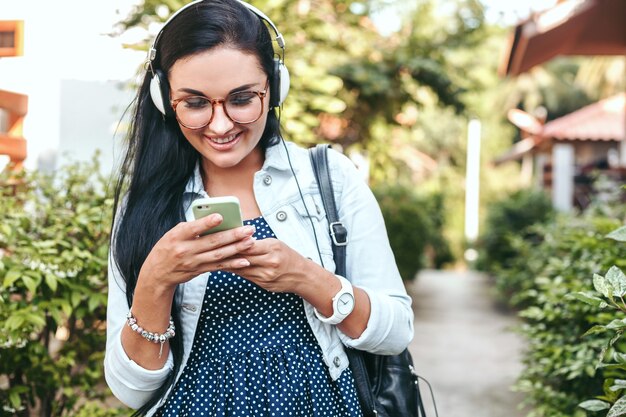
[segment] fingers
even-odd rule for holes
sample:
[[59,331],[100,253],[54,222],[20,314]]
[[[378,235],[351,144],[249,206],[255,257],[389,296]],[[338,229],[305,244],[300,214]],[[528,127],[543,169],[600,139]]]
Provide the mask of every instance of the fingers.
[[219,225],[224,220],[218,212],[203,218],[187,222],[180,223],[180,233],[184,236],[183,240],[196,240],[205,243],[209,246],[221,246],[235,241],[244,239],[253,235],[255,231],[255,226],[244,226],[220,232],[204,235],[202,234]]
[[252,247],[255,243],[255,241],[252,237],[248,237],[244,239],[227,245],[226,245],[215,248],[205,251],[199,255],[204,262],[213,262],[237,256],[241,257],[241,253]]
[[204,271],[216,271],[218,270],[234,272],[250,266],[250,262],[246,259],[237,257],[223,260],[215,262],[210,262],[203,265]]
[[[250,262],[243,256],[239,253],[254,245],[255,241],[251,236],[246,239],[233,243],[204,251],[198,251],[195,247],[193,253],[182,254],[185,256],[178,256],[174,255],[175,270],[187,276],[195,276],[205,272],[223,269],[243,268],[249,266]],[[196,242],[188,242],[188,246]]]
[[[236,229],[202,237],[196,240],[198,247],[202,241],[203,250],[199,250],[196,256],[197,261],[200,267],[211,270],[248,267],[250,263],[243,254],[255,245],[256,241],[251,235],[253,231],[248,230],[245,227]],[[223,244],[225,241],[230,243]],[[233,238],[238,240],[232,241]]]
[[281,243],[278,239],[267,238],[258,241],[252,246],[240,254],[248,258],[252,256],[262,256],[267,254],[276,253],[281,250]]
[[[223,218],[219,213],[215,213],[199,219],[181,223],[181,227],[186,235],[187,238],[196,238],[202,235],[206,232],[222,223]],[[243,226],[229,230],[237,231],[234,237],[243,238],[252,235],[255,230],[254,226]]]
[[219,213],[215,213],[208,216],[195,220],[184,223],[185,225],[185,232],[187,232],[189,238],[194,238],[219,225],[223,221],[223,217]]
[[[255,231],[254,226],[244,226],[199,237],[192,242],[196,247],[198,252],[203,252],[215,250],[221,247],[234,244],[239,250],[248,249],[254,241],[253,235]],[[241,244],[245,242],[242,246]]]
[[251,265],[274,271],[276,271],[286,266],[293,253],[289,248],[277,239],[268,238],[263,240],[255,241],[254,245],[238,253],[238,256],[242,257],[249,261]]

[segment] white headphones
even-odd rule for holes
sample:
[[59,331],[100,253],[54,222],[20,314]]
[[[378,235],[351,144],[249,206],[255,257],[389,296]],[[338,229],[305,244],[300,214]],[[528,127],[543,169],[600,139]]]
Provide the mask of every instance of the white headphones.
[[[184,10],[206,0],[194,0],[177,11],[167,20],[155,38],[148,52],[148,57],[146,63],[148,69],[152,74],[152,78],[150,84],[150,95],[154,104],[161,113],[167,116],[174,117],[173,110],[169,103],[170,99],[169,94],[169,88],[166,76],[161,70],[155,69],[152,65],[157,53],[157,44],[162,34],[163,30],[174,18]],[[274,65],[273,74],[270,74],[270,107],[272,108],[280,106],[286,98],[289,90],[290,84],[289,72],[281,58],[274,58]],[[241,0],[236,0],[270,26],[276,35],[275,41],[282,50],[282,56],[284,56],[285,44],[283,36],[278,30],[276,26],[265,14],[255,7]]]

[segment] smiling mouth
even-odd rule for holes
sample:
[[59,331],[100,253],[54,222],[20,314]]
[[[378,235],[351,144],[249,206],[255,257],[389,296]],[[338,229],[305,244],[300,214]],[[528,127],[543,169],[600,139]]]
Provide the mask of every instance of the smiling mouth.
[[236,138],[238,134],[234,134],[229,136],[221,137],[215,137],[209,138],[209,140],[217,144],[226,144],[231,142],[236,139]]

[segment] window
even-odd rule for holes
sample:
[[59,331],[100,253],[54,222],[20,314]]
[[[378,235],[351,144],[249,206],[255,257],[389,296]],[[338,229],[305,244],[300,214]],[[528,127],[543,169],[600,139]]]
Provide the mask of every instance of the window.
[[0,57],[4,57],[19,56],[23,55],[23,21],[19,20],[5,21],[0,20]]

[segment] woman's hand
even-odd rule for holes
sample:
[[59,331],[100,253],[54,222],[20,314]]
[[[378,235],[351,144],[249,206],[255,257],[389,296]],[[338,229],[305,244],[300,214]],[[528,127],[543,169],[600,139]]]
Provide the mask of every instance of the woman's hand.
[[[314,306],[318,311],[328,317],[333,314],[332,299],[342,287],[336,276],[311,260],[304,257],[279,240],[271,238],[255,241],[251,247],[240,254],[250,262],[250,266],[233,271],[252,282],[269,291],[276,292],[289,292],[297,294]],[[359,288],[353,287],[355,299],[355,307],[353,311],[338,327],[349,337],[358,338],[366,328],[370,313],[370,302],[366,292]]]
[[250,262],[250,266],[233,271],[263,288],[273,292],[292,292],[297,293],[310,275],[306,271],[317,266],[281,241],[272,237],[256,241],[250,248],[239,254]]
[[[168,325],[176,285],[188,281],[204,272],[225,269],[236,270],[250,264],[240,253],[253,246],[254,227],[246,226],[204,236],[199,236],[204,232],[220,224],[223,220],[221,215],[214,214],[194,221],[180,223],[163,235],[150,252],[141,268],[134,293],[133,304],[131,310],[143,328],[149,331],[160,333],[164,332]],[[131,359],[146,369],[161,369],[167,359],[169,350],[169,342],[162,344],[148,343],[139,334],[124,325],[121,338],[124,350]]]
[[154,246],[145,261],[139,275],[139,281],[148,280],[153,284],[165,289],[174,288],[177,284],[189,281],[194,277],[208,271],[213,271],[222,269],[237,270],[250,264],[240,253],[252,247],[255,241],[252,237],[255,230],[253,226],[246,226],[203,236],[199,236],[204,232],[220,224],[223,220],[221,215],[217,214],[212,215],[193,221],[180,223],[167,232]]

